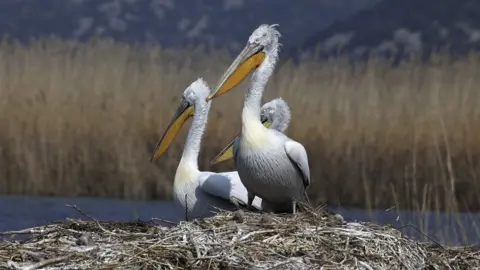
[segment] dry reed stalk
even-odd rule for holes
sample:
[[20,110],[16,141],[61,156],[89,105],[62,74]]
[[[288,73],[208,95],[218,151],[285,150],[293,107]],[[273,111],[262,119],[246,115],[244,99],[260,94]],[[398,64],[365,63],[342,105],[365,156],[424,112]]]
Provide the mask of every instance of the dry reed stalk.
[[[183,130],[166,155],[153,165],[148,162],[152,149],[173,113],[175,104],[184,88],[197,77],[203,76],[212,86],[232,59],[226,54],[208,55],[198,51],[174,51],[157,48],[139,48],[104,40],[96,40],[83,44],[48,39],[25,46],[5,42],[0,45],[0,161],[0,191],[4,194],[79,196],[98,196],[131,199],[168,199],[174,174],[182,149],[187,128]],[[296,66],[287,61],[279,66],[268,86],[264,101],[280,96],[290,104],[293,115],[287,134],[305,145],[309,155],[313,185],[309,191],[315,202],[371,208],[388,208],[394,205],[398,208],[454,211],[465,210],[479,210],[480,135],[480,93],[476,87],[480,82],[477,65],[480,55],[472,54],[469,58],[447,63],[448,56],[435,56],[429,64],[407,63],[395,68],[377,59],[354,65],[342,60],[320,63],[306,63]],[[208,163],[239,130],[243,92],[249,84],[245,82],[236,90],[214,102],[199,161],[202,170],[224,171],[234,169],[233,162],[212,166]]]

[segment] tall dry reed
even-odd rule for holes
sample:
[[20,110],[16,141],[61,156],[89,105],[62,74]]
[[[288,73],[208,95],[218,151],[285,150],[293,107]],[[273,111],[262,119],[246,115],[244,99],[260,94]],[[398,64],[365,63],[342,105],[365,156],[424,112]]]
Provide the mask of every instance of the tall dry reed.
[[[205,55],[200,51],[171,51],[158,48],[136,48],[106,40],[95,40],[83,45],[48,38],[26,46],[4,42],[0,46],[0,191],[4,194],[21,194],[75,196],[100,196],[130,199],[167,199],[188,128],[184,128],[166,155],[152,165],[149,160],[153,148],[174,112],[177,100],[186,86],[200,75],[213,85],[232,59],[227,53]],[[448,56],[437,56],[427,64],[409,62],[393,69],[384,61],[372,59],[368,63],[354,65],[342,60],[318,63],[306,63],[296,66],[287,61],[278,66],[265,94],[264,101],[281,96],[290,104],[293,115],[287,134],[305,145],[309,155],[313,183],[309,192],[317,203],[374,208],[391,207],[456,211],[479,209],[480,176],[480,94],[477,87],[480,83],[479,54],[463,60],[449,63]],[[208,161],[239,131],[242,100],[248,81],[228,94],[214,100],[199,162],[201,169],[217,171],[234,170],[233,162],[211,166]]]

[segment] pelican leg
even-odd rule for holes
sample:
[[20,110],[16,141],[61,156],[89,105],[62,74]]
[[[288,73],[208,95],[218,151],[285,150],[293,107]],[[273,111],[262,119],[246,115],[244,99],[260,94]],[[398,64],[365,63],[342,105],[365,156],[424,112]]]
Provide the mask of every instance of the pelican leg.
[[251,207],[255,196],[253,193],[249,192],[248,193],[248,207]]
[[238,209],[240,209],[241,200],[234,196],[232,196],[231,195],[230,200],[234,206]]
[[184,212],[185,216],[185,220],[188,222],[189,221],[188,216],[188,194],[185,194],[185,214]]
[[294,200],[292,200],[292,212],[294,216],[296,213],[296,201]]

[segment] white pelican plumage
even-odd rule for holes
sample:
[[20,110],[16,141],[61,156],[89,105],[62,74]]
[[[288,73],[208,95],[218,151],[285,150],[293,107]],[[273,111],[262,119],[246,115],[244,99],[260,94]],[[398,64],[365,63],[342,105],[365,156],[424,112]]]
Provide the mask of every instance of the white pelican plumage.
[[264,210],[268,208],[275,212],[296,212],[296,202],[310,204],[306,190],[310,183],[310,173],[306,150],[302,145],[276,130],[264,127],[260,120],[261,98],[268,80],[272,74],[278,58],[280,32],[275,29],[275,25],[264,25],[258,27],[251,35],[245,47],[226,71],[213,92],[207,97],[207,101],[226,93],[237,85],[253,70],[250,87],[245,96],[242,114],[242,128],[234,158],[237,170],[241,180],[248,191],[248,205],[257,196],[261,198],[264,205]]
[[[260,115],[260,119],[263,125],[268,128],[277,130],[284,133],[288,126],[290,122],[291,116],[290,109],[287,103],[281,98],[276,98],[267,103],[262,106]],[[211,164],[219,163],[229,159],[233,158],[233,154],[238,146],[238,140],[239,134],[211,161]]]
[[[191,117],[193,117],[192,124],[189,130],[181,159],[176,171],[173,187],[173,199],[181,214],[186,214],[186,220],[206,217],[214,215],[216,210],[214,207],[231,211],[237,208],[239,204],[247,204],[248,200],[248,194],[239,177],[236,171],[219,173],[200,171],[198,167],[198,157],[200,150],[201,140],[204,132],[211,103],[206,101],[206,97],[210,93],[210,89],[203,79],[199,78],[188,86],[183,94],[177,111],[157,145],[152,155],[151,162],[160,157],[167,149],[185,122]],[[254,208],[261,209],[261,201],[258,197],[254,204]]]

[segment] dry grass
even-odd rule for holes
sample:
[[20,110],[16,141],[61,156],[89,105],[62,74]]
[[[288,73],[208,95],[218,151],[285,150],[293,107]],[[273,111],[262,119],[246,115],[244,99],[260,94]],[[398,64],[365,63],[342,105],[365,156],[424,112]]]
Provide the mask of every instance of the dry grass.
[[[25,47],[5,42],[0,45],[0,175],[0,190],[5,194],[59,195],[66,196],[101,196],[132,199],[161,199],[169,197],[172,182],[186,134],[186,127],[165,156],[153,165],[149,163],[151,151],[174,111],[178,97],[186,86],[200,75],[213,85],[232,59],[228,54],[207,55],[199,51],[170,51],[157,48],[134,48],[104,40],[97,40],[84,45],[53,40],[44,40]],[[353,65],[341,60],[329,63],[305,63],[295,67],[290,61],[280,64],[268,86],[265,102],[280,95],[290,104],[293,115],[287,134],[305,145],[310,158],[313,186],[308,191],[317,202],[373,208],[387,208],[394,205],[401,208],[452,210],[480,210],[478,195],[480,191],[480,128],[479,55],[472,55],[467,59],[449,63],[447,56],[438,57],[425,65],[412,62],[391,69],[385,61],[373,60],[364,65]],[[210,167],[209,162],[225,144],[238,132],[243,92],[249,84],[244,82],[238,89],[214,101],[200,159],[201,169],[219,171],[234,169],[233,162]]]
[[234,215],[230,212],[223,212],[211,218],[189,222],[182,222],[175,226],[168,228],[149,223],[119,223],[75,220],[28,229],[17,232],[5,232],[0,234],[27,234],[31,236],[21,241],[0,241],[0,266],[16,269],[226,269],[393,269],[477,269],[480,265],[480,251],[478,247],[446,248],[425,243],[418,243],[407,238],[394,228],[366,223],[346,223],[322,208],[301,213],[295,216],[289,215],[263,215],[258,213],[244,212]]

